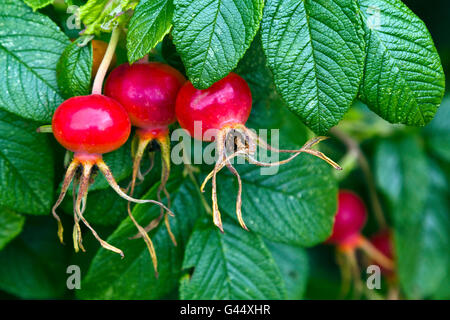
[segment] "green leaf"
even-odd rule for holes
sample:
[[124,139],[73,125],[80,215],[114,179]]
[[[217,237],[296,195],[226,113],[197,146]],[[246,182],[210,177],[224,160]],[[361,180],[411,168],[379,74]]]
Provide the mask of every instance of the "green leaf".
[[53,112],[62,101],[57,84],[56,75],[56,65],[63,51],[69,42],[68,38],[60,31],[56,24],[47,17],[39,13],[35,13],[21,1],[4,0],[0,6],[0,72],[3,76],[0,86],[0,108],[16,114],[25,118],[45,122],[50,122]]
[[218,228],[212,224],[209,219],[207,223],[203,222],[197,224],[187,246],[183,265],[184,269],[195,268],[191,278],[183,278],[180,289],[180,295],[182,299],[221,300],[248,299],[284,299],[286,294],[280,272],[276,264],[261,238],[252,232],[247,232],[237,225],[229,223],[224,223],[226,234],[221,234]]
[[[176,286],[181,273],[181,268],[184,248],[196,220],[203,209],[199,200],[197,187],[193,186],[189,180],[185,180],[172,173],[169,187],[172,203],[172,209],[176,216],[170,219],[171,228],[177,240],[177,247],[172,244],[164,223],[150,234],[157,253],[159,277],[155,278],[152,263],[147,249],[142,239],[130,240],[129,237],[134,236],[137,232],[135,227],[129,219],[124,220],[114,233],[108,238],[108,242],[124,251],[125,257],[122,261],[118,255],[102,249],[98,252],[93,261],[86,277],[82,283],[82,289],[78,292],[80,297],[86,299],[155,299],[160,298],[171,292]],[[159,207],[151,204],[136,205],[132,214],[141,225],[146,226],[151,220],[159,215]],[[155,199],[157,184],[144,198]]]
[[33,11],[35,11],[37,10],[45,7],[52,3],[55,0],[24,0],[25,3],[33,9]]
[[366,59],[364,77],[360,93],[361,99],[376,113],[389,122],[418,126],[422,126],[428,123],[433,117],[443,97],[445,85],[445,79],[439,56],[435,48],[430,35],[424,23],[399,0],[358,0],[361,8],[360,12],[364,23],[367,55]]
[[396,224],[395,235],[395,241],[396,245],[400,278],[404,291],[409,298],[415,299],[427,297],[435,293],[440,287],[450,269],[448,250],[450,243],[449,230],[450,232],[450,221],[448,215],[448,209],[450,206],[446,192],[447,186],[442,190],[439,189],[439,179],[446,184],[445,177],[435,165],[429,167],[428,171],[431,176],[431,184],[427,194],[427,198],[424,206],[415,212],[410,212],[408,219],[404,219],[401,224]]
[[111,31],[114,27],[125,25],[129,18],[127,12],[134,9],[139,1],[136,0],[88,0],[81,8],[80,6],[79,14],[81,21],[87,26],[83,32],[83,35],[88,35],[99,34],[100,32]]
[[[337,185],[328,164],[308,154],[302,154],[296,159],[279,167],[278,172],[268,172],[264,174],[260,167],[253,165],[239,165],[235,167],[240,174],[243,183],[242,206],[243,218],[248,228],[253,232],[260,234],[273,241],[302,246],[311,246],[324,241],[331,233],[336,206],[337,192]],[[227,173],[218,177],[218,199],[224,213],[236,219],[236,206],[237,182],[233,175]]]
[[426,297],[433,294],[437,290],[444,279],[448,268],[448,251],[450,223],[448,217],[447,187],[445,177],[436,166],[428,163],[425,155],[414,138],[409,137],[398,141],[384,141],[378,147],[376,155],[377,172],[377,181],[382,190],[390,200],[391,210],[394,217],[394,239],[399,279],[402,287],[407,297],[417,299]]
[[364,43],[357,6],[354,0],[318,0],[314,1],[278,0],[267,0],[265,6],[261,27],[262,41],[268,64],[273,72],[275,83],[281,95],[287,103],[289,108],[299,116],[305,124],[318,134],[326,134],[331,127],[336,125],[350,107],[357,94],[362,75],[364,56]]
[[410,215],[409,210],[415,213],[415,208],[422,208],[425,201],[429,183],[429,177],[426,156],[420,147],[415,137],[405,137],[405,138],[386,140],[381,141],[376,149],[375,160],[375,173],[376,181],[378,186],[389,201],[389,204],[394,208],[397,204],[404,203],[403,210],[394,216],[398,222]]
[[280,270],[286,287],[288,299],[292,300],[303,299],[308,281],[309,270],[308,255],[304,249],[298,247],[266,241],[265,242]]
[[57,79],[59,87],[64,98],[69,98],[75,96],[88,95],[90,92],[90,87],[92,70],[93,58],[92,46],[91,44],[81,47],[80,44],[84,41],[80,38],[79,38],[67,46],[62,55],[57,65]]
[[431,122],[425,129],[427,140],[428,143],[433,152],[445,161],[450,162],[450,127],[448,121],[450,118],[450,96],[447,96],[438,110],[435,117]]
[[55,224],[47,217],[43,217],[37,220],[35,217],[28,219],[24,230],[21,235],[8,245],[0,253],[0,289],[21,298],[28,299],[53,299],[60,298],[66,290],[66,279],[67,257],[64,251],[64,247],[56,239],[54,232]]
[[52,150],[47,136],[36,133],[37,124],[32,122],[25,122],[16,116],[0,110],[0,206],[4,206],[21,213],[38,214],[48,214],[53,199],[54,185],[53,179],[54,175],[54,162]]
[[127,41],[128,59],[130,63],[134,62],[143,57],[160,42],[169,31],[172,25],[172,18],[174,10],[172,0],[143,0],[137,6],[129,24],[127,36]]
[[250,46],[236,68],[235,71],[247,81],[251,90],[253,101],[264,100],[271,100],[276,94],[273,79],[270,69],[266,65],[266,59],[263,51],[260,34],[258,33],[255,37]]
[[174,0],[175,9],[173,21],[173,36],[176,47],[181,56],[187,71],[187,75],[195,87],[202,89],[206,88],[224,77],[235,68],[249,46],[259,27],[259,22],[262,16],[263,0],[244,0],[240,1],[224,0]]
[[[275,86],[272,79],[272,75],[269,69],[266,65],[266,60],[263,51],[261,41],[259,35],[257,35],[241,61],[235,71],[245,79],[249,85],[252,93],[253,99],[252,111],[246,126],[253,129],[279,129],[279,139],[281,147],[290,147],[293,145],[301,145],[305,140],[307,136],[307,129],[301,121],[291,112],[287,109],[285,104],[281,99],[275,90]],[[268,130],[267,134],[269,138],[272,132]]]
[[8,243],[18,235],[19,235],[22,230],[25,220],[23,216],[12,211],[6,208],[0,208],[0,250],[2,250],[6,245]]

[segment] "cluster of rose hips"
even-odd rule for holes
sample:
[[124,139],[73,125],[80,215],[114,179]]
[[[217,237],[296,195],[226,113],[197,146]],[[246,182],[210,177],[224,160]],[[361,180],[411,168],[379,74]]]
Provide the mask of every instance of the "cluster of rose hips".
[[[52,132],[59,143],[73,153],[73,159],[67,169],[59,197],[51,211],[58,222],[58,234],[61,241],[63,232],[62,224],[55,210],[61,203],[71,183],[74,189],[74,226],[73,237],[75,250],[83,250],[80,221],[86,225],[104,248],[123,255],[122,251],[103,240],[83,217],[88,189],[94,171],[100,170],[110,185],[120,196],[129,201],[128,212],[129,216],[139,231],[138,235],[145,240],[156,271],[157,267],[156,253],[148,233],[164,216],[167,228],[175,245],[176,241],[170,230],[168,214],[172,215],[170,208],[170,198],[166,188],[170,172],[170,149],[169,126],[177,121],[193,138],[205,141],[215,141],[217,161],[213,171],[206,178],[202,186],[202,191],[208,179],[212,179],[212,188],[213,216],[215,224],[223,231],[217,200],[216,185],[216,173],[226,166],[237,178],[239,183],[239,190],[236,208],[238,218],[242,226],[246,229],[241,212],[241,197],[242,185],[240,176],[230,161],[235,157],[243,156],[251,163],[261,166],[276,166],[287,162],[304,152],[317,156],[339,169],[337,164],[312,147],[324,138],[319,136],[307,142],[300,150],[279,150],[271,148],[254,133],[245,127],[252,105],[252,97],[247,82],[237,74],[232,73],[205,90],[196,89],[181,73],[168,65],[156,62],[141,61],[132,65],[126,63],[114,69],[108,77],[104,86],[104,95],[101,94],[103,82],[112,55],[109,47],[101,53],[110,58],[108,62],[103,61],[95,80],[92,95],[73,97],[65,101],[56,109],[52,121]],[[157,200],[140,200],[132,197],[137,179],[144,179],[139,166],[146,151],[153,142],[159,145],[162,156],[162,168],[161,181],[157,194]],[[136,127],[132,155],[134,159],[131,184],[125,191],[120,188],[107,165],[102,159],[102,155],[120,148],[130,136],[132,126]],[[131,213],[130,202],[139,203],[154,203],[161,207],[160,217],[144,228],[140,226]],[[279,152],[292,154],[289,158],[275,163],[264,163],[257,160],[255,156],[256,146]],[[202,124],[201,133],[194,129],[196,121]],[[160,201],[163,192],[168,201],[166,206]],[[217,133],[212,136],[205,134],[212,129]]]
[[360,276],[356,256],[356,251],[360,250],[366,254],[371,264],[376,264],[380,266],[381,271],[391,283],[395,282],[395,266],[393,262],[394,256],[392,237],[390,230],[382,230],[375,234],[370,239],[366,239],[361,232],[367,220],[367,212],[364,203],[360,197],[352,191],[346,190],[340,190],[338,196],[338,208],[335,217],[332,233],[326,242],[337,246],[338,255],[342,255],[345,261],[339,260],[343,275],[347,270],[354,271],[352,275],[356,290],[361,290]]

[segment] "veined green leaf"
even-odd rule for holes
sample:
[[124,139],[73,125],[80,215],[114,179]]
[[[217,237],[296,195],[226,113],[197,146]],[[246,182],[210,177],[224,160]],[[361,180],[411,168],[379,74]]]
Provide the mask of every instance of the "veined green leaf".
[[0,207],[0,250],[2,250],[6,245],[8,243],[18,235],[22,230],[25,220],[24,216],[20,215],[15,212],[5,208]]
[[172,0],[143,0],[137,6],[129,24],[127,35],[127,43],[128,59],[130,63],[135,62],[150,52],[159,42],[163,40],[164,36],[169,32],[172,25],[172,18],[174,9]]
[[291,148],[294,144],[298,146],[305,142],[307,135],[307,128],[292,112],[287,109],[285,104],[276,91],[273,81],[272,74],[267,66],[259,34],[257,35],[241,61],[235,71],[245,79],[249,85],[253,98],[253,102],[251,114],[246,124],[247,127],[254,129],[263,129],[267,130],[267,138],[270,138],[271,131],[267,129],[279,129],[279,140],[281,148]]
[[350,107],[357,94],[362,76],[364,56],[364,43],[357,6],[355,0],[267,0],[265,6],[261,27],[262,41],[268,64],[272,71],[277,88],[291,110],[297,114],[308,127],[318,134],[326,134],[331,127],[336,125]]
[[37,124],[33,122],[27,122],[21,119],[16,116],[0,110],[0,206],[4,206],[18,212],[38,215],[48,214],[53,199],[54,185],[54,162],[52,150],[47,137],[36,132]]
[[76,40],[67,46],[60,59],[57,66],[57,79],[59,87],[64,98],[69,98],[75,96],[88,95],[90,91],[91,76],[92,72],[93,56],[92,47],[91,43],[82,47],[78,46],[82,43],[81,37]]
[[[239,165],[235,166],[241,177],[243,183],[242,206],[243,219],[249,229],[273,241],[304,246],[311,246],[326,240],[331,233],[336,206],[337,196],[337,185],[328,164],[308,154],[302,154],[296,159],[279,167],[277,171],[263,173],[260,167],[253,165]],[[237,182],[233,175],[227,173],[218,177],[218,191],[219,203],[224,213],[236,219],[236,206]]]
[[[154,244],[158,260],[158,265],[159,278],[155,277],[149,253],[143,239],[129,240],[138,232],[129,218],[125,219],[112,235],[106,240],[124,251],[125,257],[122,261],[118,255],[102,249],[96,254],[78,296],[85,299],[155,299],[163,297],[174,289],[181,274],[181,268],[184,249],[189,236],[196,220],[203,209],[198,198],[198,191],[191,181],[185,180],[172,174],[169,187],[172,203],[172,209],[176,216],[170,219],[171,228],[177,240],[177,246],[174,246],[163,223],[154,231],[149,234]],[[133,211],[133,215],[140,224],[145,226],[160,213],[159,207],[152,204],[136,205]],[[156,199],[156,184],[144,198],[151,199]]]
[[62,101],[59,91],[56,78],[56,65],[65,47],[69,44],[69,40],[49,18],[39,13],[35,13],[21,1],[3,0],[0,6],[0,73],[4,76],[0,84],[0,108],[25,118],[43,122],[50,122],[53,112]]
[[226,234],[221,234],[217,227],[208,220],[197,224],[187,246],[183,265],[184,269],[195,268],[191,277],[182,279],[180,293],[182,299],[221,299],[282,299],[286,297],[286,291],[278,268],[270,253],[261,238],[255,234],[244,230],[235,224],[225,223]]
[[305,249],[297,247],[273,242],[265,241],[267,246],[279,268],[285,284],[287,292],[287,299],[294,300],[303,299],[308,281],[309,271],[308,255]]
[[375,112],[389,122],[417,126],[423,126],[431,120],[442,100],[445,87],[445,79],[439,56],[435,48],[430,35],[424,23],[399,0],[358,0],[366,36],[366,49],[367,53],[365,65],[364,77],[360,92],[361,99]]
[[122,25],[128,21],[129,17],[126,12],[135,8],[138,2],[137,0],[88,0],[80,9],[79,13],[81,21],[86,25],[86,29],[83,32],[84,35],[90,35],[97,34],[101,32],[110,31],[115,27],[119,25]]
[[183,60],[189,78],[195,87],[202,89],[206,88],[224,77],[235,68],[249,46],[259,27],[259,22],[262,16],[263,0],[243,0],[239,1],[225,0],[174,0],[175,9],[173,23],[174,27],[173,32],[174,43]]

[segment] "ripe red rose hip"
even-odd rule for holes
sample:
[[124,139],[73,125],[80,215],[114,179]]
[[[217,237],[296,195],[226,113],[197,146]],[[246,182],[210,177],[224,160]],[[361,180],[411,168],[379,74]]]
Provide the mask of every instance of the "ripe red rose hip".
[[[337,246],[339,259],[337,264],[340,266],[342,275],[349,274],[350,270],[350,277],[343,277],[343,279],[352,280],[355,284],[355,290],[360,293],[362,286],[360,276],[360,271],[356,254],[357,249],[361,250],[373,261],[379,264],[384,268],[391,270],[393,267],[392,256],[386,254],[383,248],[379,248],[364,237],[361,232],[367,220],[367,211],[363,200],[354,192],[347,190],[340,190],[338,194],[338,206],[334,221],[332,235],[328,238],[327,242]],[[347,284],[342,287],[348,288]]]
[[110,152],[117,149],[126,142],[130,134],[131,126],[128,116],[125,110],[119,103],[112,99],[101,95],[89,95],[70,98],[61,104],[57,109],[54,114],[52,122],[52,130],[55,137],[59,143],[69,150],[75,152],[78,156],[82,154],[95,154],[99,155]]
[[[318,151],[310,148],[325,138],[318,137],[308,141],[300,150],[279,150],[268,145],[255,133],[247,128],[245,124],[251,113],[252,101],[251,91],[246,81],[235,73],[231,73],[207,89],[201,90],[194,87],[191,82],[187,82],[181,89],[176,100],[176,113],[177,119],[183,129],[196,139],[204,141],[216,141],[216,166],[205,179],[201,187],[202,193],[207,182],[212,178],[212,198],[214,223],[223,231],[220,212],[218,207],[216,175],[225,165],[238,180],[238,192],[236,204],[236,213],[241,226],[247,229],[242,217],[241,206],[242,183],[239,174],[230,161],[240,155],[246,158],[250,163],[260,166],[277,166],[290,161],[303,152],[312,154],[325,160],[336,168],[341,169],[338,165]],[[256,157],[256,146],[280,153],[294,153],[288,159],[271,163],[260,162]]]
[[[124,64],[114,69],[108,77],[105,86],[105,94],[121,103],[127,111],[133,125],[145,131],[167,130],[168,126],[176,121],[175,112],[175,103],[178,92],[186,80],[182,74],[168,65],[156,62],[149,63]],[[155,132],[154,135],[159,134]]]
[[[143,176],[140,172],[140,165],[143,155],[152,141],[157,142],[161,149],[162,163],[161,183],[157,192],[158,201],[161,201],[161,194],[164,190],[170,207],[170,198],[165,186],[170,174],[170,150],[169,125],[176,121],[175,110],[175,103],[178,92],[186,80],[180,72],[168,65],[156,62],[145,63],[123,64],[112,71],[105,84],[105,94],[121,103],[126,110],[133,126],[137,127],[136,134],[137,146],[133,155],[134,161],[130,195],[134,192],[135,184],[138,177],[142,180]],[[159,220],[163,217],[164,211],[161,211],[160,217],[156,221],[152,221],[145,230],[149,231],[158,224]],[[167,215],[165,215],[165,222],[172,240],[176,245],[176,240],[171,231]],[[132,210],[128,205],[128,211]]]
[[367,214],[365,206],[363,202],[359,196],[352,192],[347,190],[340,190],[338,196],[338,206],[334,222],[332,234],[328,240],[328,242],[342,245],[351,245],[358,241],[361,231],[367,219]]
[[[374,247],[386,257],[394,261],[394,253],[393,246],[392,233],[388,230],[382,230],[375,234],[370,237],[370,241]],[[382,272],[389,276],[393,274],[393,268],[390,268],[382,266],[381,267]]]
[[[187,82],[180,91],[177,99],[176,112],[177,118],[181,126],[189,132],[191,136],[199,140],[208,141],[212,141],[214,136],[205,135],[207,130],[221,130],[227,126],[232,128],[238,125],[245,125],[246,122],[250,115],[252,104],[252,96],[248,85],[244,79],[235,73],[230,73],[227,77],[215,83],[209,88],[205,90],[199,90],[194,87],[191,82]],[[201,130],[195,130],[194,124],[197,121],[201,123]]]
[[62,243],[63,239],[63,228],[59,217],[55,211],[62,202],[70,184],[73,180],[74,195],[76,194],[74,201],[74,210],[75,224],[73,236],[75,250],[84,250],[82,243],[81,230],[79,223],[80,219],[90,230],[104,248],[123,255],[122,251],[101,239],[83,216],[88,189],[91,179],[92,172],[96,167],[101,171],[112,188],[122,197],[129,201],[140,203],[159,203],[152,200],[138,200],[130,197],[121,190],[108,167],[102,159],[102,154],[116,150],[126,142],[130,134],[131,124],[128,115],[125,110],[119,103],[108,97],[97,94],[86,96],[80,96],[71,98],[62,103],[55,111],[52,121],[52,132],[59,143],[67,149],[74,152],[73,160],[68,167],[61,189],[61,193],[52,209],[52,213],[58,222],[58,235]]

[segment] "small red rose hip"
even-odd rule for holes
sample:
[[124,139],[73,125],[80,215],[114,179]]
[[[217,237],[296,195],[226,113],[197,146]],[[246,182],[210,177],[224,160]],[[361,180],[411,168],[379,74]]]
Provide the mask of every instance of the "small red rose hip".
[[[170,208],[170,196],[166,189],[166,184],[170,174],[170,150],[169,125],[176,121],[175,110],[175,103],[178,92],[186,80],[180,72],[168,65],[156,62],[145,63],[123,64],[113,70],[106,81],[105,88],[105,94],[121,103],[127,111],[133,126],[137,127],[136,133],[137,143],[136,151],[133,155],[134,160],[132,178],[130,189],[130,195],[134,193],[135,184],[138,177],[142,180],[143,176],[140,172],[140,164],[145,151],[152,141],[156,141],[160,147],[162,158],[162,165],[161,182],[157,191],[157,199],[161,202],[161,192],[165,193]],[[164,213],[162,210],[160,216],[156,221],[152,221],[145,230],[150,231],[153,226],[157,225]],[[170,229],[170,225],[166,214],[165,222],[172,240],[176,245],[176,239]],[[147,233],[140,233],[145,237]],[[129,214],[131,209],[128,204]]]
[[[391,232],[388,230],[383,230],[370,237],[370,241],[374,247],[386,257],[391,260],[395,260],[394,259],[393,241]],[[382,272],[389,276],[393,274],[393,268],[389,268],[381,266]]]
[[[345,190],[340,190],[338,196],[338,206],[333,227],[332,235],[328,238],[327,243],[336,244],[339,255],[343,260],[338,260],[338,264],[341,269],[342,276],[348,273],[350,267],[351,274],[349,280],[353,280],[355,284],[355,290],[359,295],[362,291],[362,286],[360,278],[360,271],[356,254],[358,249],[365,253],[371,261],[380,265],[382,269],[391,270],[393,269],[392,255],[387,255],[386,239],[383,234],[377,241],[376,245],[363,236],[361,232],[367,220],[367,212],[364,203],[360,197],[351,191]],[[344,288],[349,287],[344,284]]]
[[[211,129],[216,130],[220,130],[227,126],[232,127],[236,125],[244,125],[250,115],[252,104],[252,96],[248,85],[244,79],[235,73],[230,73],[228,76],[213,84],[210,88],[203,90],[196,89],[191,82],[187,82],[179,92],[176,105],[176,113],[178,121],[182,127],[189,132],[191,136],[199,140],[208,141],[212,141],[215,137],[205,135],[206,131]],[[201,131],[194,128],[195,122],[201,122]]]
[[[214,169],[204,180],[201,187],[202,193],[207,182],[212,178],[212,202],[214,223],[223,231],[221,217],[217,200],[217,190],[216,175],[225,165],[238,180],[238,192],[236,204],[236,212],[239,223],[243,228],[247,229],[242,217],[241,207],[242,183],[239,174],[230,161],[235,157],[243,156],[252,164],[260,166],[277,166],[290,161],[303,152],[312,154],[326,161],[336,167],[340,168],[337,164],[318,151],[310,149],[316,144],[325,138],[323,137],[314,138],[306,143],[300,150],[279,150],[268,145],[255,133],[244,126],[250,115],[252,107],[252,99],[251,92],[247,83],[244,79],[235,73],[231,73],[205,90],[196,89],[191,82],[187,82],[181,89],[176,100],[176,116],[180,126],[188,132],[195,139],[209,142],[214,140],[216,144],[216,163]],[[279,153],[293,153],[294,155],[285,160],[269,163],[260,162],[256,156],[256,146]]]
[[133,125],[144,130],[167,130],[168,126],[176,121],[175,112],[175,103],[179,90],[186,81],[183,75],[175,69],[168,65],[156,62],[149,63],[123,64],[113,70],[106,80],[105,89],[105,94],[121,103],[127,111]]
[[80,96],[71,98],[63,102],[55,111],[52,122],[52,130],[55,137],[59,143],[67,149],[78,154],[95,154],[99,155],[110,152],[117,149],[126,142],[130,134],[131,126],[128,116],[125,110],[119,103],[112,99],[102,95],[90,95],[88,96]]
[[361,230],[366,222],[367,216],[365,205],[359,196],[352,192],[347,190],[340,190],[338,196],[338,206],[333,227],[332,234],[327,241],[327,242],[345,246],[352,246],[356,245],[360,237]]
[[51,212],[58,222],[58,236],[63,243],[63,228],[56,210],[63,200],[72,180],[75,195],[74,208],[75,225],[73,235],[74,246],[76,251],[80,249],[84,251],[79,221],[82,221],[104,248],[123,255],[122,251],[101,239],[83,216],[88,190],[91,179],[92,172],[96,167],[101,171],[112,188],[124,199],[138,203],[154,203],[166,208],[164,205],[152,200],[140,200],[130,197],[124,193],[115,180],[109,168],[102,159],[102,154],[116,150],[126,142],[130,134],[131,124],[128,115],[123,107],[113,99],[98,94],[74,97],[65,101],[56,109],[52,121],[52,132],[59,143],[67,149],[74,152],[73,160],[68,167],[61,188],[60,194]]

